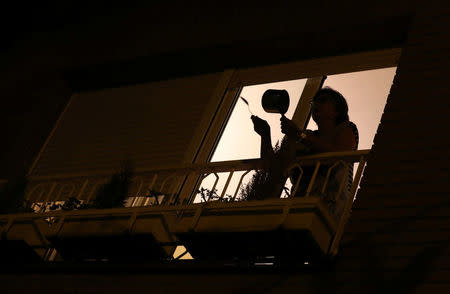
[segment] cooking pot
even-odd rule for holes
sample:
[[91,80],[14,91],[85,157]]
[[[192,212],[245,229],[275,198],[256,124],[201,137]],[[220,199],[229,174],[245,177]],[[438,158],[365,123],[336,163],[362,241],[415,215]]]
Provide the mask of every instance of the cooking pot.
[[269,113],[279,113],[283,116],[287,111],[289,107],[290,101],[288,91],[284,90],[269,89],[264,92],[261,103],[264,110]]

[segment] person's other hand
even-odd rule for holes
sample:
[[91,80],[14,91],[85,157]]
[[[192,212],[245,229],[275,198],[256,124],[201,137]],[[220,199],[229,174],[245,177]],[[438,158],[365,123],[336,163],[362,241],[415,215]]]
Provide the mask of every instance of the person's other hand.
[[309,140],[307,139],[311,139],[310,138],[315,136],[314,131],[307,129],[305,130],[303,130],[302,133],[301,137],[304,139]]
[[266,120],[264,120],[254,115],[251,116],[251,117],[254,127],[255,132],[261,136],[263,137],[266,136],[270,136],[270,127]]
[[298,128],[292,120],[290,120],[284,116],[283,115],[280,119],[281,123],[281,132],[289,137],[295,137],[299,136],[300,133]]

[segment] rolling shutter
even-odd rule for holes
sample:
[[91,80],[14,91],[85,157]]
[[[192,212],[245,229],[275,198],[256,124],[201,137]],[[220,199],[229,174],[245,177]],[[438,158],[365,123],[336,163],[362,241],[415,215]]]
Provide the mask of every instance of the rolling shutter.
[[187,78],[142,84],[120,88],[107,89],[99,91],[75,94],[60,119],[57,125],[40,154],[31,172],[32,176],[92,175],[116,171],[123,160],[132,160],[137,170],[176,165],[192,161],[206,129],[218,104],[222,73],[218,73]]

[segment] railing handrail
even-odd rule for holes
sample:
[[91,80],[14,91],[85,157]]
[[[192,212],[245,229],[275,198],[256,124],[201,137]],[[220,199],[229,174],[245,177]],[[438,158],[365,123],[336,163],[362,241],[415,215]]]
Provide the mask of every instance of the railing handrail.
[[88,217],[106,217],[129,216],[132,214],[141,215],[162,214],[171,212],[194,211],[200,208],[205,209],[216,209],[217,206],[229,208],[264,207],[269,206],[279,207],[291,205],[296,202],[300,202],[306,205],[314,205],[318,200],[314,198],[282,199],[279,199],[271,199],[262,201],[244,202],[232,202],[226,203],[213,201],[193,204],[183,204],[167,206],[126,207],[121,207],[102,209],[97,209],[93,208],[76,210],[62,210],[48,211],[40,213],[29,213],[31,212],[0,215],[0,221],[5,222],[12,219],[22,221],[41,219],[44,219],[50,217],[67,217],[71,218]]
[[[150,169],[137,168],[133,174],[156,173],[187,173],[191,172],[204,173],[208,172],[213,173],[227,172],[234,168],[235,172],[239,170],[256,169],[264,167],[264,161],[261,159],[247,159],[243,160],[236,160],[216,162],[212,162],[200,164],[187,164],[175,166],[163,167],[158,167]],[[312,165],[318,160],[325,164],[333,161],[337,159],[347,161],[358,162],[361,156],[367,156],[370,152],[370,150],[358,150],[354,151],[347,151],[327,152],[304,156],[297,157],[296,161],[306,165]],[[32,176],[29,177],[31,181],[63,180],[99,177],[106,177],[111,176],[112,171],[101,171],[99,172],[91,173],[58,175]]]

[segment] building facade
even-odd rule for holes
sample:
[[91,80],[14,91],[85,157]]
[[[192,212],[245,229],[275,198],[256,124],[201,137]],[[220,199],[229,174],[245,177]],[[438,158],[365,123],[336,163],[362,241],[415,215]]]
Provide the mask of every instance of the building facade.
[[[233,89],[252,84],[295,78],[306,78],[397,65],[397,71],[367,164],[361,185],[335,261],[329,268],[289,272],[213,271],[203,268],[193,272],[177,269],[158,272],[143,269],[131,274],[106,269],[97,271],[91,276],[71,267],[57,274],[55,269],[40,272],[32,269],[19,279],[14,271],[3,270],[0,279],[10,293],[24,290],[22,280],[27,280],[27,291],[55,292],[70,284],[70,291],[97,292],[141,291],[150,287],[162,292],[197,291],[237,292],[241,291],[278,293],[290,291],[353,293],[390,291],[399,293],[445,292],[449,291],[449,221],[448,140],[445,131],[450,121],[446,70],[449,62],[448,9],[438,3],[421,4],[379,3],[366,6],[352,1],[345,4],[334,3],[268,7],[181,7],[173,11],[165,4],[138,9],[132,8],[120,12],[114,8],[92,9],[85,22],[57,27],[52,31],[41,29],[32,33],[33,38],[19,39],[2,55],[8,66],[3,72],[2,89],[10,100],[24,101],[31,108],[11,107],[7,119],[7,134],[14,134],[3,151],[4,178],[20,173],[23,165],[33,177],[71,176],[89,173],[100,175],[118,169],[108,158],[127,159],[129,141],[142,149],[134,160],[144,164],[140,169],[206,162],[220,130],[220,121],[224,121],[232,101]],[[144,93],[154,93],[154,98],[132,109],[128,118],[118,111],[113,117],[123,118],[130,124],[125,126],[118,120],[111,122],[98,105],[90,104],[94,96],[109,101],[112,110],[121,108],[117,103]],[[79,147],[73,145],[84,141],[73,134],[88,134],[87,143],[97,139],[97,148],[78,156]],[[95,118],[104,130],[132,130],[118,136],[116,131],[101,134],[91,126]],[[157,128],[145,132],[167,118],[166,129]],[[168,118],[173,105],[166,99],[170,97],[179,108]],[[70,114],[79,119],[79,124],[67,123]],[[109,149],[106,144],[114,144],[124,148]],[[68,158],[76,160],[57,165]],[[134,141],[137,136],[143,140],[138,144]]]

